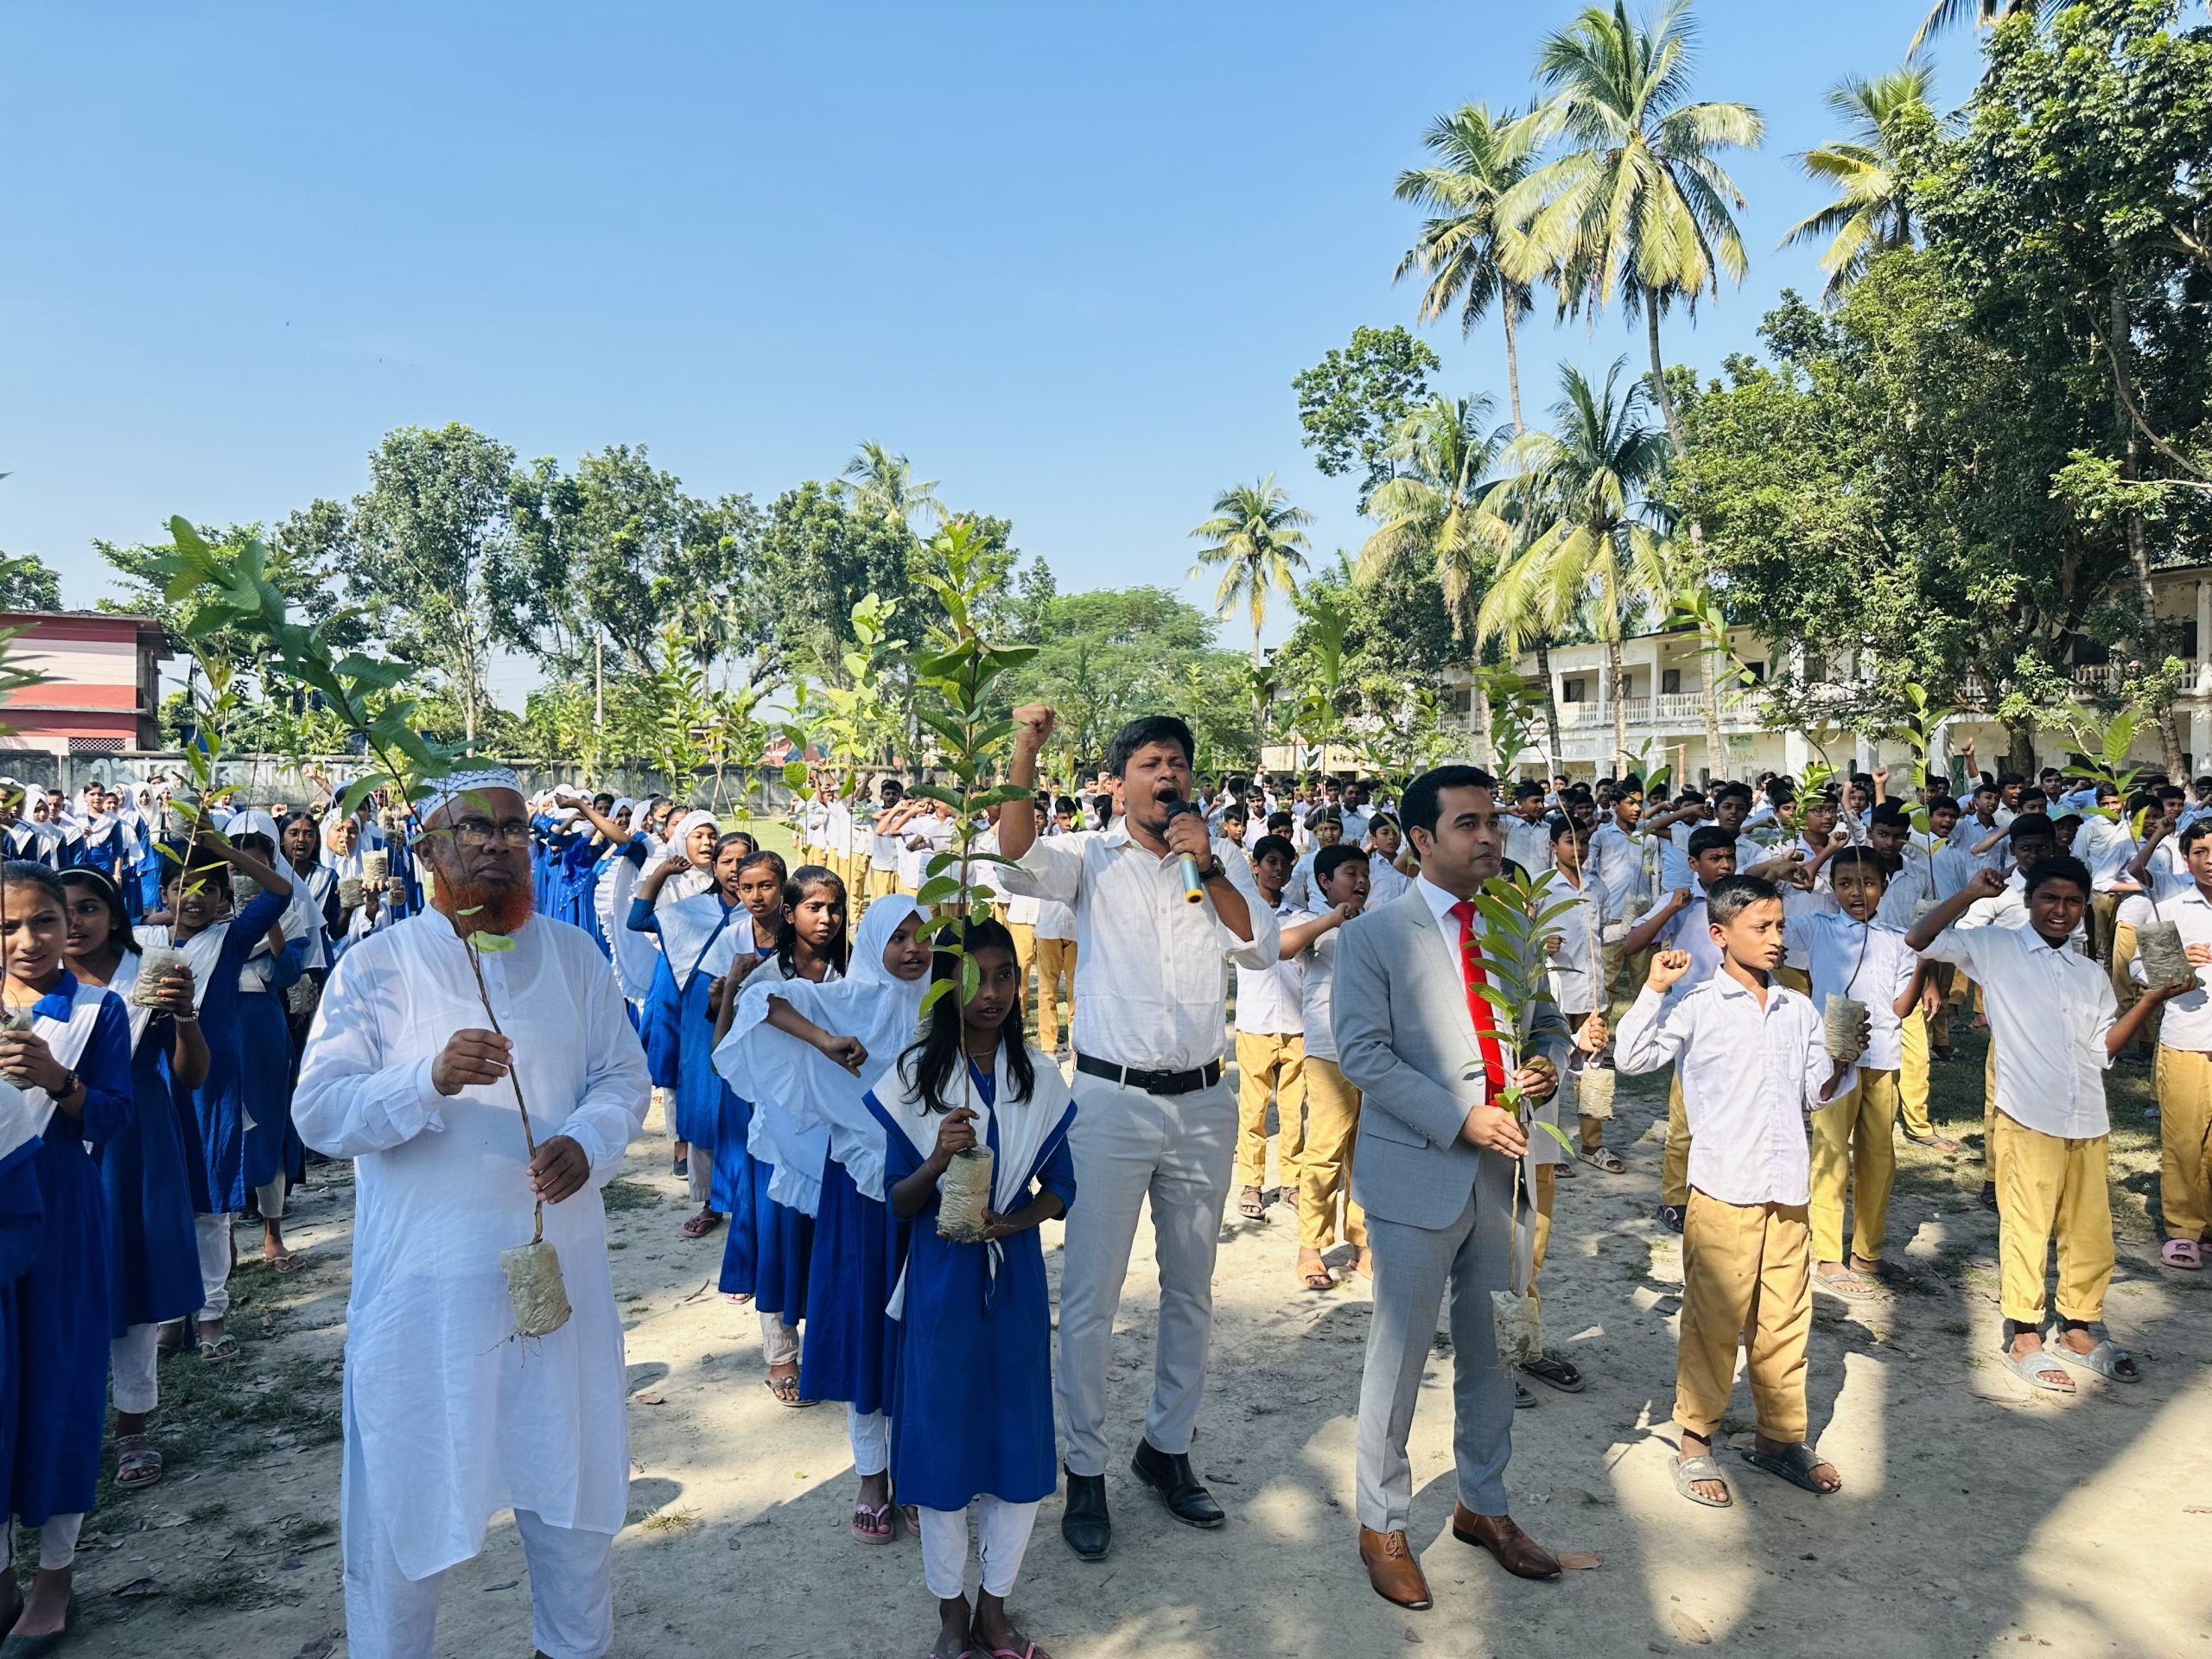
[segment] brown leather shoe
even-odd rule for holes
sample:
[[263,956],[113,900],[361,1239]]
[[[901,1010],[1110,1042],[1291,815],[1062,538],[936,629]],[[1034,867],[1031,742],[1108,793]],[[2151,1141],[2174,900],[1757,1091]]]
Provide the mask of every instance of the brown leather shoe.
[[1456,1504],[1451,1526],[1454,1536],[1463,1542],[1489,1550],[1506,1570],[1521,1578],[1547,1580],[1559,1577],[1562,1569],[1557,1558],[1523,1532],[1510,1516],[1478,1516],[1462,1504]]
[[1428,1610],[1433,1605],[1426,1578],[1402,1531],[1379,1532],[1362,1527],[1360,1533],[1360,1552],[1374,1590],[1387,1600],[1414,1611]]

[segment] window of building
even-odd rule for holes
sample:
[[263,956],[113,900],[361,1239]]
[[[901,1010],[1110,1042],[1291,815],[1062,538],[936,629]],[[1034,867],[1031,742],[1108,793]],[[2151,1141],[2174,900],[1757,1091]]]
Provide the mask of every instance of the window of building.
[[1677,695],[1681,690],[1681,671],[1677,669],[1662,670],[1662,695]]
[[1572,703],[1579,703],[1586,701],[1586,681],[1580,677],[1570,677],[1563,680],[1561,687],[1561,702]]
[[1634,672],[1624,671],[1620,677],[1618,694],[1623,699],[1632,698],[1636,694]]
[[1767,676],[1767,662],[1761,660],[1745,663],[1745,671],[1747,677],[1754,684],[1764,684]]

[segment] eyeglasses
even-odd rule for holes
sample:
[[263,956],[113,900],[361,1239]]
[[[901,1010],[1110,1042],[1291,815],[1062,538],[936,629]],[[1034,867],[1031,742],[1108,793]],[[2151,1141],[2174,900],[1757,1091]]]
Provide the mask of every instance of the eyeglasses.
[[519,845],[527,842],[531,827],[526,820],[511,819],[495,824],[482,818],[463,818],[452,826],[452,836],[458,845],[474,849],[480,849],[497,841]]

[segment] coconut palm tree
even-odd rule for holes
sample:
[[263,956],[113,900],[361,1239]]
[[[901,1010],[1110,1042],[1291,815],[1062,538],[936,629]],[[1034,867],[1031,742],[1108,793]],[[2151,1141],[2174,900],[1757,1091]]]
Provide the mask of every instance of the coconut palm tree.
[[1909,185],[1891,142],[1901,117],[1912,123],[1933,118],[1929,101],[1933,70],[1925,66],[1904,67],[1874,78],[1848,77],[1827,93],[1826,105],[1847,124],[1847,137],[1796,156],[1808,176],[1835,187],[1835,200],[1789,229],[1781,245],[1827,241],[1820,265],[1828,277],[1823,301],[1833,306],[1878,253],[1911,245],[1914,236]]
[[1213,505],[1214,516],[1190,532],[1192,537],[1206,541],[1189,574],[1194,577],[1208,566],[1223,567],[1216,597],[1217,613],[1225,619],[1240,607],[1248,610],[1252,632],[1251,662],[1255,667],[1262,660],[1260,638],[1268,601],[1272,594],[1294,595],[1309,543],[1305,529],[1312,521],[1312,513],[1292,505],[1271,473],[1255,485],[1235,485],[1219,493]]
[[1931,39],[1953,29],[1970,17],[1977,30],[1992,28],[2015,13],[2032,10],[2040,19],[2056,13],[2063,0],[1936,0],[1916,35],[1907,53],[1908,59],[1916,56]]
[[1517,365],[1516,321],[1530,308],[1529,286],[1506,275],[1499,260],[1497,203],[1528,175],[1541,146],[1542,126],[1535,116],[1510,109],[1495,115],[1481,102],[1435,118],[1423,139],[1437,164],[1401,173],[1394,194],[1431,213],[1413,246],[1400,262],[1394,282],[1415,275],[1427,279],[1418,315],[1426,323],[1457,308],[1464,338],[1497,302],[1504,331],[1510,410],[1516,431],[1522,426]]
[[1553,283],[1566,310],[1594,313],[1619,298],[1630,315],[1643,315],[1649,335],[1653,394],[1678,456],[1685,448],[1663,376],[1659,315],[1679,300],[1688,309],[1707,291],[1717,295],[1721,274],[1740,281],[1747,262],[1734,216],[1745,200],[1714,155],[1722,149],[1756,147],[1764,134],[1763,118],[1745,103],[1688,101],[1694,31],[1686,0],[1672,0],[1647,27],[1630,16],[1625,0],[1615,0],[1611,11],[1594,6],[1545,41],[1538,54],[1537,77],[1554,94],[1541,112],[1546,130],[1566,138],[1567,151],[1513,186],[1498,205],[1504,269],[1520,281]]
[[831,482],[830,490],[857,513],[917,531],[925,523],[944,518],[944,510],[934,494],[937,480],[914,480],[907,457],[872,441],[863,441],[844,469],[842,479]]
[[1606,647],[1615,760],[1628,757],[1626,716],[1619,690],[1623,677],[1622,644],[1626,633],[1666,590],[1665,538],[1650,495],[1669,463],[1668,436],[1647,420],[1651,401],[1644,384],[1632,378],[1623,386],[1625,358],[1615,361],[1600,389],[1571,365],[1562,368],[1562,395],[1552,410],[1554,430],[1529,432],[1516,448],[1523,470],[1507,485],[1507,493],[1534,526],[1529,543],[1497,575],[1498,614],[1564,618],[1586,602],[1593,630]]
[[1482,644],[1474,623],[1489,581],[1511,545],[1512,528],[1496,512],[1497,461],[1509,445],[1509,434],[1491,428],[1493,404],[1484,397],[1450,400],[1439,394],[1406,417],[1387,451],[1397,474],[1376,489],[1366,508],[1378,525],[1362,549],[1357,569],[1360,579],[1371,581],[1401,559],[1424,553],[1433,562],[1456,634],[1469,643],[1476,672],[1472,704],[1485,760],[1490,758],[1489,705],[1480,686]]

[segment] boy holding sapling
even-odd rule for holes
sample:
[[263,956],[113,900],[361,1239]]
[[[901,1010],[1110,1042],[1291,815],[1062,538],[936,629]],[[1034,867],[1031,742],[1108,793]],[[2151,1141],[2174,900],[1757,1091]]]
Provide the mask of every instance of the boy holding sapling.
[[1840,1490],[1840,1475],[1803,1443],[1807,1429],[1806,1351],[1811,1320],[1807,1115],[1846,1096],[1866,1029],[1830,1034],[1810,1001],[1774,978],[1784,952],[1784,908],[1776,887],[1755,877],[1727,877],[1708,889],[1704,912],[1720,967],[1701,982],[1690,985],[1691,954],[1678,948],[1662,951],[1619,1032],[1618,1069],[1639,1075],[1674,1061],[1691,1133],[1688,1204],[1682,1230],[1684,1274],[1675,1418],[1681,1433],[1673,1479],[1685,1497],[1707,1507],[1730,1507],[1733,1497],[1712,1452],[1712,1438],[1728,1406],[1739,1341],[1746,1346],[1758,1438],[1745,1459],[1818,1496]]
[[[1904,1278],[1883,1261],[1886,1216],[1897,1169],[1892,1127],[1897,1111],[1904,1018],[1916,1014],[1920,976],[1918,958],[1906,945],[1904,932],[1878,919],[1888,883],[1884,855],[1874,849],[1853,847],[1839,853],[1828,865],[1835,911],[1792,913],[1785,924],[1785,940],[1808,957],[1813,1002],[1830,1025],[1866,1023],[1867,1035],[1853,1090],[1812,1114],[1810,1224],[1816,1287],[1853,1301],[1878,1294],[1879,1281]],[[1849,1257],[1842,1250],[1847,1187],[1850,1189],[1853,1234]]]
[[[2166,1236],[2160,1257],[2166,1266],[2188,1272],[2201,1269],[2207,1244],[2212,1244],[2212,998],[2205,989],[2204,969],[2212,963],[2212,817],[2198,817],[2180,831],[2177,839],[2189,887],[2152,903],[2152,925],[2141,930],[2132,973],[2135,984],[2145,987],[2172,978],[2183,982],[2183,989],[2164,1008],[2153,1077],[2160,1109],[2162,1222]],[[2171,959],[2177,944],[2183,960]]]
[[[1603,1146],[1604,1122],[1611,1115],[1611,1077],[1588,1089],[1580,1084],[1583,1070],[1611,1070],[1605,1053],[1606,998],[1602,963],[1602,937],[1611,896],[1592,867],[1592,830],[1563,815],[1553,817],[1550,828],[1553,867],[1539,887],[1540,909],[1567,903],[1576,906],[1553,925],[1545,939],[1547,976],[1552,997],[1570,1030],[1595,1039],[1578,1045],[1569,1058],[1569,1090],[1578,1103],[1580,1160],[1605,1173],[1617,1175],[1625,1170],[1621,1159]],[[1539,1209],[1548,1218],[1550,1209],[1541,1187],[1555,1159],[1539,1146]],[[1583,1108],[1585,1103],[1603,1107],[1597,1116]]]
[[[1906,942],[1926,957],[1966,966],[1982,987],[1991,1026],[1994,1096],[1988,1149],[2000,1227],[2000,1294],[2005,1362],[2023,1381],[2040,1390],[2070,1395],[2075,1385],[2054,1357],[2125,1383],[2140,1380],[2132,1357],[2094,1332],[2115,1259],[2107,1185],[2108,1126],[2102,1074],[2158,1006],[2194,988],[2194,978],[2149,988],[2133,1009],[2120,1016],[2108,977],[2097,963],[2069,948],[2090,900],[2092,880],[2087,866],[2070,857],[2050,856],[2024,873],[2024,924],[1970,928],[1959,925],[1970,910],[2005,893],[2004,880],[1987,869],[1913,926]],[[2057,1241],[2059,1329],[2055,1351],[2044,1344],[2045,1273],[2054,1231]]]

